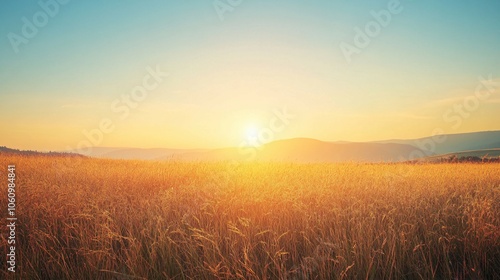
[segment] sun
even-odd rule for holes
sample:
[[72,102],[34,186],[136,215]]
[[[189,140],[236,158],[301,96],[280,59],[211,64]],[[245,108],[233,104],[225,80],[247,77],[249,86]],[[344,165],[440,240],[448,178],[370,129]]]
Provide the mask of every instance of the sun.
[[256,125],[252,124],[252,125],[247,126],[246,131],[246,141],[250,146],[258,145],[258,137],[259,129]]

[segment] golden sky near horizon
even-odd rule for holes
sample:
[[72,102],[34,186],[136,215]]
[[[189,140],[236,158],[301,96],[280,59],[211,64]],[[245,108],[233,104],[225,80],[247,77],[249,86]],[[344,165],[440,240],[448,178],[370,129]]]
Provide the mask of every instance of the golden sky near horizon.
[[[499,3],[466,4],[449,7],[442,3],[415,3],[402,0],[397,8],[389,9],[387,0],[361,5],[323,1],[313,4],[279,1],[275,3],[258,1],[244,3],[221,15],[210,3],[156,3],[149,5],[138,3],[106,3],[99,7],[94,3],[74,3],[63,8],[26,43],[14,46],[7,36],[0,46],[0,125],[1,145],[19,149],[62,150],[83,145],[153,148],[211,148],[263,143],[274,140],[299,137],[313,138],[326,141],[365,141],[418,138],[432,135],[438,129],[445,134],[500,129],[499,22],[495,9]],[[2,34],[14,33],[24,37],[22,16],[29,18],[41,8],[34,4],[10,3],[8,9],[11,13],[0,18]],[[374,36],[368,36],[370,25],[380,27]],[[364,35],[369,42],[362,46],[356,44]],[[358,52],[346,55],[346,45]],[[447,14],[439,14],[438,8],[447,8]]]

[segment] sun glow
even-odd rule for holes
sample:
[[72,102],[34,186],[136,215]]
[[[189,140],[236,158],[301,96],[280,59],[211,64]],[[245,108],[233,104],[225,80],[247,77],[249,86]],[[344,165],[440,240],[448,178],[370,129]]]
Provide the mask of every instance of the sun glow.
[[249,125],[246,129],[246,141],[249,146],[255,146],[259,145],[258,137],[259,129],[256,125],[252,124],[253,125]]

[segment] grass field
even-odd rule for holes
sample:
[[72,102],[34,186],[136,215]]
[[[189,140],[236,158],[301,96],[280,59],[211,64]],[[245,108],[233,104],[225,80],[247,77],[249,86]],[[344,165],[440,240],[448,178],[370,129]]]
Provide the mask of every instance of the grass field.
[[[3,261],[0,279],[32,279],[434,279],[500,279],[500,164],[316,164],[250,163],[235,165],[224,163],[181,163],[10,156],[0,156],[1,177],[7,190],[6,170],[8,164],[16,164],[18,265],[16,273],[8,272]],[[3,228],[1,237],[2,253],[7,251],[7,233]],[[7,208],[7,192],[2,190],[0,206]],[[5,224],[6,209],[2,210],[2,220]]]

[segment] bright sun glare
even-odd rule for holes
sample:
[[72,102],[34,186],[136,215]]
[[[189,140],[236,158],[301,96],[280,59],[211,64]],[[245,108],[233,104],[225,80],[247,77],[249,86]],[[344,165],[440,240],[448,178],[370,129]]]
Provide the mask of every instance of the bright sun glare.
[[256,125],[249,125],[246,130],[246,139],[248,144],[251,145],[258,145],[258,133],[259,131]]

